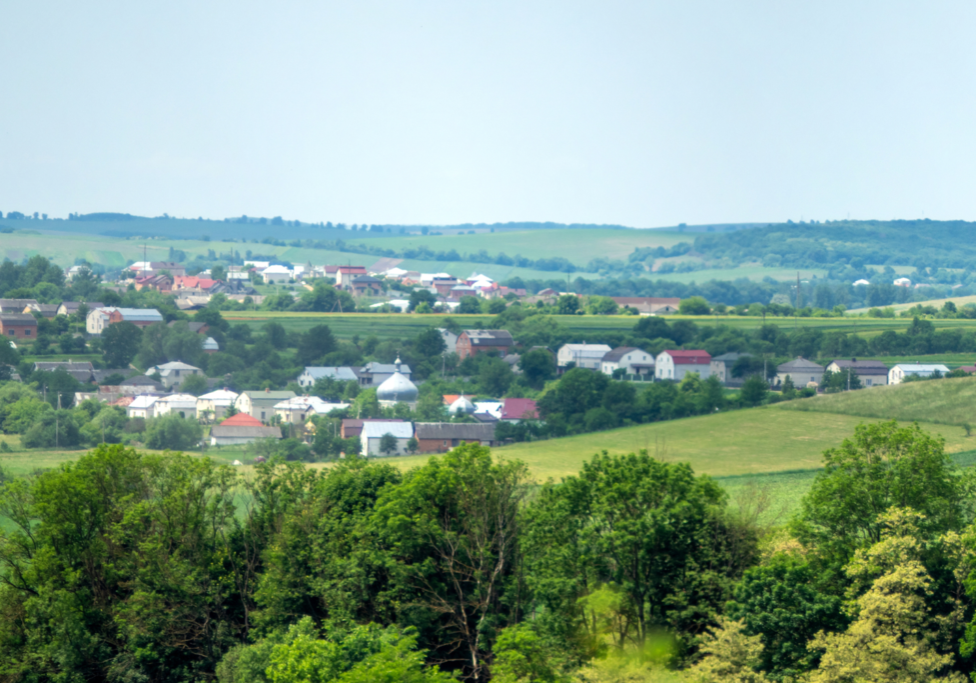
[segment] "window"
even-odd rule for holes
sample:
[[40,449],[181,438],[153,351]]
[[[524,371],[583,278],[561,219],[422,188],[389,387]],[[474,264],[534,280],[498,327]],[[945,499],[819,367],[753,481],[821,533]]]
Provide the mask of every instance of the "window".
[[30,336],[31,334],[31,330],[29,329],[25,329],[24,332],[24,336]]
[[261,418],[262,420],[265,419],[265,411],[262,411],[261,414]]

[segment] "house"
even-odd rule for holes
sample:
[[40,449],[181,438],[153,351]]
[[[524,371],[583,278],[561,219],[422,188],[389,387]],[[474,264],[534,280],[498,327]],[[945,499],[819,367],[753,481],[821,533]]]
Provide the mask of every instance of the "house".
[[457,342],[460,336],[445,328],[436,328],[443,338],[445,345],[445,354],[456,353],[457,349]]
[[744,357],[751,357],[752,354],[747,353],[729,352],[713,358],[710,363],[710,375],[717,377],[722,384],[727,384],[733,380],[732,370],[738,360]]
[[341,438],[346,439],[357,437],[361,435],[364,424],[371,422],[403,422],[403,420],[398,418],[378,418],[356,419],[347,418],[341,420],[340,433]]
[[155,416],[159,417],[173,413],[178,415],[183,418],[195,418],[197,414],[196,410],[197,402],[197,397],[190,394],[176,393],[158,398],[154,404]]
[[62,370],[66,372],[79,382],[87,383],[93,380],[94,371],[94,367],[90,361],[76,362],[69,361],[51,362],[35,362],[33,365],[33,371],[52,372],[58,370]]
[[352,278],[349,290],[355,296],[379,296],[383,290],[383,281],[377,278],[369,275],[360,275]]
[[888,375],[888,384],[899,384],[909,377],[916,377],[927,378],[932,376],[937,372],[943,376],[950,371],[948,367],[942,364],[921,364],[917,362],[914,364],[897,364],[890,369]]
[[857,376],[864,387],[888,385],[888,367],[880,361],[865,360],[859,361],[855,358],[850,360],[834,360],[825,368],[832,373],[851,371]]
[[94,309],[101,308],[104,306],[101,302],[63,302],[58,306],[57,315],[70,316],[76,314],[83,305],[89,311]]
[[286,267],[281,265],[274,265],[268,267],[261,271],[262,278],[266,284],[271,284],[286,283],[294,277],[292,271]]
[[154,404],[158,400],[158,396],[145,395],[135,396],[132,401],[126,408],[126,413],[128,418],[138,418],[149,419],[155,416]]
[[611,375],[618,369],[624,370],[624,375],[644,375],[653,378],[654,374],[654,357],[649,353],[641,349],[633,347],[619,347],[605,354],[600,363],[600,369],[604,374]]
[[611,346],[604,344],[565,344],[557,350],[557,365],[560,371],[564,371],[571,366],[573,367],[600,370],[602,358],[611,351]]
[[130,322],[141,329],[153,324],[163,322],[163,316],[155,309],[139,309],[108,307],[91,310],[86,319],[86,329],[89,334],[100,334],[109,325],[121,322]]
[[522,398],[505,398],[502,407],[499,417],[500,420],[515,423],[524,420],[539,418],[537,405],[535,400]]
[[203,371],[199,368],[179,361],[174,361],[150,367],[144,374],[148,377],[150,377],[158,373],[164,386],[170,388],[180,385],[186,378],[192,375],[204,375]]
[[655,363],[657,379],[678,381],[682,379],[689,373],[698,373],[701,379],[708,379],[710,372],[711,355],[703,350],[665,350],[657,356]]
[[369,276],[366,268],[362,266],[340,266],[336,272],[336,287],[340,289],[349,290],[352,288],[352,282],[354,278],[361,276]]
[[22,313],[26,307],[40,303],[34,299],[0,299],[0,313]]
[[173,279],[169,276],[165,274],[157,274],[155,275],[149,275],[142,277],[137,277],[134,282],[134,286],[135,290],[140,291],[146,289],[166,293],[172,292],[173,284]]
[[[408,452],[407,447],[408,443],[413,437],[413,425],[409,422],[365,422],[360,435],[361,451],[362,456],[388,456],[403,455]],[[386,434],[390,434],[396,439],[396,448],[392,452],[386,453],[380,451],[382,439]]]
[[358,382],[359,378],[351,367],[311,366],[307,366],[302,373],[297,379],[297,383],[304,388],[309,388],[313,386],[318,379],[326,378],[341,382],[345,382],[349,381]]
[[163,273],[164,272],[173,277],[183,276],[187,273],[185,267],[178,263],[174,262],[135,262],[128,268],[132,273],[137,273],[141,276],[145,276]]
[[180,276],[173,279],[172,290],[177,291],[190,289],[193,290],[198,290],[202,292],[208,292],[222,282],[211,278],[204,278],[196,276]]
[[824,371],[824,367],[818,364],[800,357],[798,357],[792,361],[777,366],[777,373],[775,381],[775,386],[782,386],[788,375],[796,388],[804,388],[808,386],[812,383],[818,386],[822,383],[822,378]]
[[211,428],[210,437],[211,446],[237,445],[251,443],[257,440],[267,438],[281,439],[281,432],[279,428],[264,425],[258,420],[245,413],[238,413]]
[[125,393],[127,387],[130,391],[127,393],[163,393],[166,389],[163,384],[150,377],[145,376],[140,374],[126,379],[119,385]]
[[59,305],[55,304],[44,304],[37,303],[26,306],[22,312],[28,314],[34,314],[36,313],[48,319],[54,318],[58,313]]
[[910,287],[912,283],[910,279],[905,277],[900,277],[902,278],[897,278],[893,281],[893,285],[907,288]]
[[202,352],[209,354],[213,354],[219,351],[220,349],[218,342],[212,337],[208,337],[204,341],[201,346]]
[[504,357],[515,344],[514,340],[510,332],[506,330],[469,330],[462,331],[457,341],[456,348],[460,360],[485,352],[496,352],[500,357]]
[[491,422],[481,423],[416,423],[416,437],[418,444],[418,453],[444,453],[459,445],[466,443],[476,443],[486,446],[495,446],[495,424]]
[[680,299],[676,297],[661,298],[657,297],[610,297],[622,308],[630,308],[635,310],[642,315],[665,315],[675,313],[679,310]]
[[[357,374],[360,385],[365,386],[375,386],[381,384],[391,377],[398,371],[397,363],[389,364],[379,363],[374,361],[369,363],[361,368]],[[412,374],[409,365],[405,364],[400,364],[399,373],[409,380]]]
[[239,395],[238,393],[227,389],[219,389],[200,396],[196,399],[196,413],[198,417],[208,420],[220,420],[234,403]]
[[326,415],[335,410],[343,410],[349,407],[349,403],[330,403],[316,396],[296,396],[275,404],[274,409],[276,415],[280,417],[282,423],[301,425],[309,418],[316,415]]
[[235,401],[235,406],[240,413],[245,413],[261,421],[270,421],[274,414],[274,406],[282,401],[295,397],[295,393],[291,391],[273,391],[269,389],[263,390],[250,390],[242,392]]
[[209,326],[205,322],[173,320],[166,324],[167,326],[172,328],[178,324],[185,324],[190,332],[198,334],[206,334],[209,330]]
[[17,339],[35,339],[37,335],[37,321],[32,315],[19,312],[14,313],[0,313],[0,335]]

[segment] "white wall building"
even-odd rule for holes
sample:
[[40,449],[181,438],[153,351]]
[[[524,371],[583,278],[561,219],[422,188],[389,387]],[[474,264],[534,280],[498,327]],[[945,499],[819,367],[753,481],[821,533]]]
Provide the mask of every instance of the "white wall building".
[[309,418],[315,415],[327,415],[334,410],[342,410],[349,407],[349,403],[330,403],[316,396],[297,396],[277,403],[274,407],[275,414],[279,416],[283,423],[302,425]]
[[[363,426],[363,430],[360,436],[361,444],[361,454],[365,456],[376,456],[381,457],[407,454],[407,442],[413,437],[413,425],[409,422],[365,422]],[[397,440],[397,449],[395,453],[386,454],[380,451],[381,438],[387,433],[392,434]]]
[[898,364],[892,367],[888,373],[888,384],[898,384],[903,382],[907,378],[911,376],[925,378],[930,377],[937,372],[944,376],[950,371],[948,367],[942,364],[925,364],[915,363],[913,364]]
[[656,378],[660,380],[670,380],[679,381],[689,373],[698,373],[701,379],[707,379],[710,375],[711,356],[705,350],[665,350],[655,358],[655,370]]
[[651,354],[641,349],[632,347],[619,347],[607,353],[601,361],[600,369],[604,374],[611,375],[618,369],[623,369],[627,375],[654,375],[655,359]]
[[157,373],[160,375],[162,383],[168,388],[175,386],[179,386],[186,378],[192,375],[203,375],[202,369],[179,361],[173,361],[149,368],[144,374],[150,377]]
[[155,416],[154,405],[159,397],[155,396],[148,396],[144,395],[135,397],[133,401],[126,408],[127,418],[138,418],[149,419]]
[[604,344],[565,344],[557,351],[557,366],[562,369],[566,368],[570,363],[574,363],[576,367],[598,370],[601,366],[601,362],[604,356],[611,351],[611,346]]
[[155,417],[161,417],[172,413],[177,414],[184,418],[196,418],[197,397],[190,394],[171,394],[157,399],[154,405],[155,413]]
[[319,378],[328,378],[338,381],[344,382],[349,381],[358,382],[358,377],[353,369],[349,367],[315,366],[306,366],[303,372],[297,379],[297,383],[304,388],[311,388]]
[[236,392],[225,389],[220,389],[197,397],[196,408],[197,417],[215,421],[220,421],[226,413],[229,407],[234,404],[239,394]]
[[286,283],[294,278],[294,272],[282,265],[274,265],[266,268],[260,273],[266,284],[271,284]]

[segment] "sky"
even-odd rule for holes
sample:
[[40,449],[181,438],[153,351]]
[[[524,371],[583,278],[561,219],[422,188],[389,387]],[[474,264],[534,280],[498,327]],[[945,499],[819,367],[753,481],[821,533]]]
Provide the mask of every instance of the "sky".
[[935,3],[866,0],[855,2],[553,1],[273,2],[223,1],[31,2],[0,2],[0,208],[59,216],[100,211],[185,217],[280,216],[290,220],[399,224],[529,221],[619,224],[637,227],[760,221],[859,219],[976,219],[976,42],[976,3],[948,0]]

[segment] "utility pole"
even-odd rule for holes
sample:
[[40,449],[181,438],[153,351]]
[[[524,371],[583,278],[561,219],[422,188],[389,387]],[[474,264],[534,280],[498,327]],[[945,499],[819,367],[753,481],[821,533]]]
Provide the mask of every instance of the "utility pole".
[[57,403],[58,405],[56,415],[56,431],[55,435],[56,439],[56,451],[59,447],[59,413],[61,409],[61,401],[60,392],[58,392],[57,397]]

